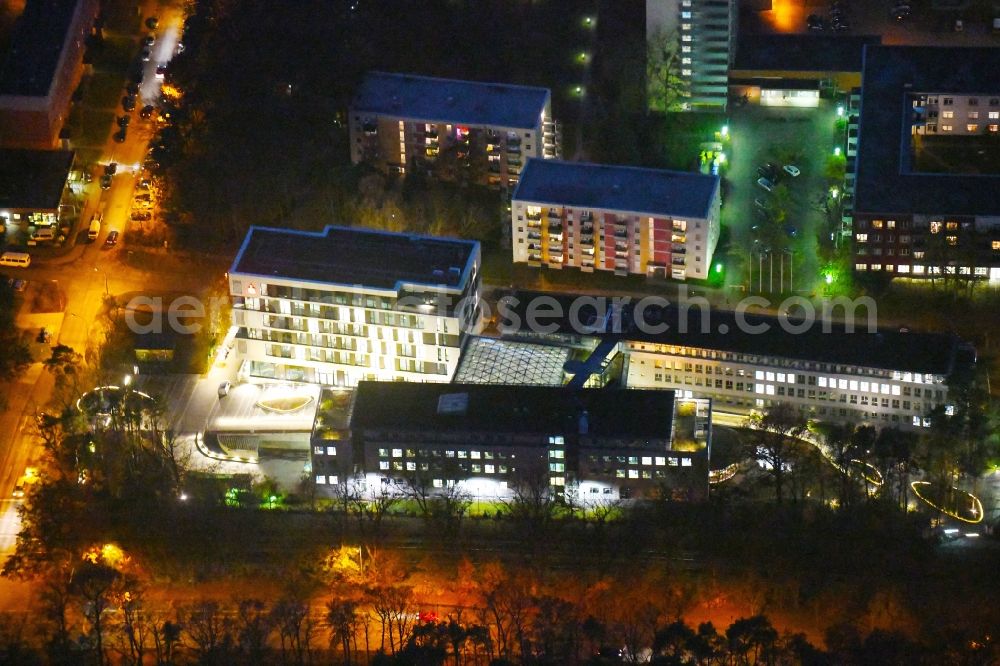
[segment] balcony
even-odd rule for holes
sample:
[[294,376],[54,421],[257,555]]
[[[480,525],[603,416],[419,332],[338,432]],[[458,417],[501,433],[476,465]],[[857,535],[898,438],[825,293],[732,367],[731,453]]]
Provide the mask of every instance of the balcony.
[[372,136],[377,134],[377,123],[364,123],[362,127],[363,131],[366,135]]
[[527,222],[527,227],[529,228],[540,229],[541,225],[541,224],[540,220],[533,220],[529,219]]
[[540,210],[532,212],[526,212],[526,216],[528,220],[541,220],[541,214]]
[[541,240],[541,236],[539,232],[533,230],[528,232],[527,236],[528,236],[529,240]]

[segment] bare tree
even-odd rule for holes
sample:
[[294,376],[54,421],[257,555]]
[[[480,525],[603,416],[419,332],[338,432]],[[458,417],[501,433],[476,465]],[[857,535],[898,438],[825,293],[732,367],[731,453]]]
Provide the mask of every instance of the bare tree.
[[271,612],[271,620],[277,631],[279,637],[282,660],[287,663],[288,656],[292,658],[296,664],[304,664],[311,651],[311,645],[315,628],[309,613],[310,608],[307,600],[300,598],[296,595],[287,595],[275,604]]
[[231,655],[233,646],[232,621],[225,615],[224,610],[217,601],[203,600],[180,611],[179,616],[186,635],[191,643],[191,647],[198,657],[201,663],[224,663],[225,659]]
[[746,423],[751,430],[749,441],[751,447],[750,456],[762,463],[773,481],[776,501],[780,504],[783,499],[784,484],[789,467],[790,456],[798,438],[805,434],[807,425],[805,420],[794,406],[788,403],[777,403],[762,413],[753,411]]
[[269,639],[274,630],[274,624],[264,602],[258,599],[250,598],[239,600],[237,605],[236,624],[235,630],[238,648],[244,656],[251,663],[259,663],[263,660]]

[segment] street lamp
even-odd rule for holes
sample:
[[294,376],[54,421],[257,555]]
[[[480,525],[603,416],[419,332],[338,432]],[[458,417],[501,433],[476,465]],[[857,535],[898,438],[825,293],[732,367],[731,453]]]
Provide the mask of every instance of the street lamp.
[[834,155],[839,157],[841,154],[841,148],[840,146],[836,146],[834,150]]

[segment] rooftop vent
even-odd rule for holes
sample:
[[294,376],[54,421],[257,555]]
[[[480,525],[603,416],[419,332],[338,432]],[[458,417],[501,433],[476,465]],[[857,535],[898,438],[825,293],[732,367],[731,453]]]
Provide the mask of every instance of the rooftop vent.
[[621,192],[622,188],[620,184],[616,183],[612,185],[612,191],[617,194]]
[[443,394],[439,396],[437,408],[438,415],[463,415],[467,413],[468,403],[468,393],[453,393],[449,394]]

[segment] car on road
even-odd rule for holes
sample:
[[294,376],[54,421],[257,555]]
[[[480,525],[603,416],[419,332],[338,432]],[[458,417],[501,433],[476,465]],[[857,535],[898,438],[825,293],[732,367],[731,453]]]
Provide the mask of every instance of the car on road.
[[19,278],[8,278],[8,284],[14,292],[21,292],[25,290],[27,284],[26,280]]
[[143,43],[145,47],[152,47],[155,42],[155,34],[149,34],[144,38]]
[[122,98],[122,107],[126,112],[130,112],[134,110],[136,105],[136,95],[127,95]]
[[130,115],[126,114],[117,118],[117,123],[119,127],[123,129],[129,125],[130,121]]
[[160,63],[156,68],[155,73],[155,77],[160,80],[164,80],[167,69],[167,63]]
[[232,385],[231,381],[224,381],[219,385],[218,390],[218,397],[222,398],[228,395],[231,389]]
[[107,248],[113,247],[117,244],[119,236],[119,231],[115,230],[111,230],[108,234],[104,243],[104,247]]
[[112,180],[113,176],[109,174],[106,174],[101,177],[100,185],[101,184],[101,189],[106,190],[110,189],[112,184]]
[[116,162],[111,162],[106,164],[104,170],[104,174],[111,176],[115,175],[117,170],[117,166],[118,166]]
[[807,29],[814,31],[821,31],[825,29],[824,21],[819,15],[815,14],[811,14],[806,18]]
[[756,181],[758,185],[765,190],[769,192],[773,191],[774,186],[775,186],[773,182],[767,178],[761,177]]
[[800,169],[793,165],[784,165],[783,168],[784,171],[793,177],[798,177],[801,173]]
[[134,81],[129,81],[126,86],[125,89],[128,95],[134,95],[132,96],[138,95],[139,91],[139,84]]
[[127,137],[126,130],[123,126],[119,131],[115,133],[113,137],[115,142],[120,143],[124,143]]
[[18,499],[23,498],[25,494],[24,490],[24,486],[21,482],[14,487],[12,495],[13,498]]
[[154,105],[146,105],[141,109],[140,114],[140,118],[145,119],[150,119],[155,109]]
[[134,221],[147,221],[151,219],[151,213],[147,212],[135,211],[131,213],[131,219]]
[[147,18],[145,23],[146,27],[151,30],[155,30],[158,26],[158,18],[155,16]]
[[149,48],[144,48],[141,53],[141,58],[142,62],[146,62],[150,61],[151,57],[151,52]]

